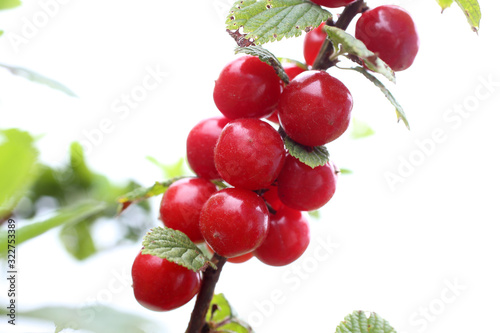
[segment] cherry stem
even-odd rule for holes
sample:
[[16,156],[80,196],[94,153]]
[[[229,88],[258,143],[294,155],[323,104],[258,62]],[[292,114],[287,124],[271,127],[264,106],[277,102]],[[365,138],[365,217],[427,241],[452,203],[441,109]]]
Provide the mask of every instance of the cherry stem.
[[191,318],[186,333],[207,333],[210,329],[206,322],[206,316],[212,299],[214,294],[215,287],[218,281],[223,267],[227,260],[226,258],[215,253],[211,261],[216,264],[217,268],[216,270],[209,266],[204,272],[200,290],[198,294],[194,308],[191,314]]
[[[357,14],[363,12],[365,9],[366,5],[363,0],[358,0],[345,7],[343,11],[335,24],[332,19],[326,20],[326,25],[333,26],[345,30]],[[333,53],[333,47],[331,43],[327,37],[323,43],[321,48],[311,69],[318,70],[325,70],[335,65],[335,61],[330,60],[330,57]]]

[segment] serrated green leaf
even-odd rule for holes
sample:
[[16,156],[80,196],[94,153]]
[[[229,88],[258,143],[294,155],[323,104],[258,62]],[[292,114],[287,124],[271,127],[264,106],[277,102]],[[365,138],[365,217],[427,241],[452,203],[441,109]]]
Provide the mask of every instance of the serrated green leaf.
[[0,183],[0,219],[4,218],[10,214],[21,198],[26,192],[35,180],[38,172],[38,166],[37,162],[38,156],[38,150],[34,147],[35,140],[29,133],[16,129],[0,130],[0,168],[1,172]]
[[368,319],[364,311],[356,311],[351,314],[345,317],[343,322],[338,325],[336,329],[336,333],[396,333],[393,327],[390,326],[388,322],[375,313],[370,313],[370,317]]
[[14,8],[19,6],[22,4],[20,0],[0,0],[0,10],[2,10]]
[[473,31],[477,33],[479,29],[481,17],[481,12],[479,4],[477,0],[455,0],[455,1],[464,13]]
[[296,142],[291,139],[287,136],[285,136],[284,141],[285,146],[288,151],[290,155],[298,159],[303,163],[313,168],[324,165],[329,162],[329,152],[325,146],[307,147]]
[[73,175],[72,181],[83,188],[87,189],[91,186],[94,179],[94,175],[93,174],[88,167],[85,160],[83,148],[79,142],[73,142],[70,146],[70,168]]
[[14,75],[16,75],[37,83],[45,85],[53,89],[58,90],[68,95],[73,97],[77,97],[75,93],[68,88],[62,84],[52,79],[48,78],[33,71],[25,68],[3,64],[0,64],[0,66],[8,70]]
[[202,252],[189,238],[189,237],[180,231],[164,227],[155,227],[144,238],[142,245],[144,246],[142,253],[152,255],[169,260],[196,272],[205,268],[209,265],[216,270],[217,268]]
[[356,56],[360,58],[370,70],[382,74],[391,81],[395,83],[395,75],[393,70],[373,52],[367,49],[364,43],[343,30],[336,27],[326,26],[324,28],[328,37],[332,42],[337,52],[342,44],[342,53],[344,52]]
[[393,105],[396,109],[396,113],[397,115],[398,121],[402,120],[407,128],[410,130],[410,126],[406,116],[402,107],[396,100],[390,91],[375,77],[369,73],[363,68],[359,67],[349,68],[350,70],[354,70],[362,74],[378,87],[382,91],[386,97]]
[[240,47],[235,48],[235,54],[242,53],[250,55],[259,57],[260,60],[272,66],[276,73],[281,79],[281,80],[287,84],[289,83],[289,78],[281,64],[281,62],[271,52],[264,48],[259,45],[256,46]]
[[452,4],[454,0],[436,0],[438,4],[439,4],[442,9],[443,12],[446,8],[449,8]]
[[241,0],[235,2],[230,12],[226,21],[227,29],[232,30],[237,30],[242,27],[247,39],[251,39],[256,44],[262,44],[272,41],[278,41],[284,38],[300,36],[304,31],[318,26],[332,16],[331,13],[315,4],[305,0]]
[[153,186],[146,188],[138,188],[118,198],[118,202],[120,203],[120,207],[118,209],[118,215],[122,212],[133,203],[137,203],[147,199],[151,197],[163,194],[168,188],[172,184],[176,181],[186,177],[176,177],[164,182],[156,182]]
[[352,139],[359,139],[368,137],[374,134],[375,132],[367,123],[359,120],[355,118],[354,117],[351,121],[351,131],[350,135]]

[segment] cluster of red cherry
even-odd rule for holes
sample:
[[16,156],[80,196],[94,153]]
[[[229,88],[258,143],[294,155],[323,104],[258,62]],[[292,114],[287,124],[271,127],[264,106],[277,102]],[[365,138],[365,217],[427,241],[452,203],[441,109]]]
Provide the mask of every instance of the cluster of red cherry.
[[[160,217],[166,227],[184,232],[194,243],[206,243],[209,249],[235,263],[247,261],[254,256],[265,264],[279,266],[290,264],[303,254],[310,242],[309,225],[304,211],[316,210],[326,204],[334,195],[338,172],[331,162],[312,168],[288,153],[284,144],[284,136],[306,147],[321,146],[334,140],[344,133],[349,124],[353,101],[350,93],[343,83],[324,71],[308,70],[294,64],[287,64],[284,68],[291,81],[286,86],[272,67],[256,57],[244,55],[225,65],[216,82],[213,95],[215,104],[223,115],[201,121],[190,132],[187,139],[187,160],[198,177],[181,179],[172,184],[164,194],[160,209]],[[170,310],[183,305],[193,298],[200,288],[200,274],[156,256],[138,254],[132,268],[133,286],[136,299],[145,307],[158,311]],[[412,63],[418,48],[418,40],[412,20],[405,11],[396,6],[382,6],[363,13],[356,26],[356,36],[396,70],[406,69]],[[312,65],[326,36],[321,26],[306,35],[304,50],[306,64]],[[313,1],[334,8],[354,1],[334,1]],[[221,180],[230,185],[220,189],[212,182]],[[281,131],[272,126],[273,121],[279,123]]]

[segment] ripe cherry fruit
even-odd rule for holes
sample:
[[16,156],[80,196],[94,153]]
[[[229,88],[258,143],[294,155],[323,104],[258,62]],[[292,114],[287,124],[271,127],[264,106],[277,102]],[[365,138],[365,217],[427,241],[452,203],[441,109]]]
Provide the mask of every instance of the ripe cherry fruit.
[[319,5],[331,8],[334,8],[346,6],[349,4],[353,3],[355,0],[310,0],[313,2]]
[[139,253],[135,259],[132,268],[132,275],[134,295],[138,302],[143,306],[154,311],[167,311],[175,309],[187,303],[199,292],[201,281],[200,274],[167,260],[152,255]]
[[165,226],[183,232],[195,243],[204,241],[199,229],[199,218],[202,207],[212,194],[217,191],[216,186],[208,180],[201,178],[186,178],[174,182],[166,191],[163,196],[160,206],[160,218]]
[[228,118],[232,119],[245,118],[259,118],[268,116],[272,113],[278,102],[282,89],[282,82],[271,66],[261,61],[258,57],[250,56],[243,56],[231,62],[223,69],[215,84],[213,96],[215,104],[221,113]]
[[295,261],[302,255],[309,245],[310,239],[309,225],[305,214],[300,211],[284,206],[275,214],[271,214],[270,217],[268,234],[264,241],[253,253],[259,260],[266,264],[273,266],[282,266],[287,265]]
[[[289,81],[293,80],[295,77],[306,70],[307,69],[302,66],[300,66],[295,63],[289,62],[283,62],[282,65],[289,79]],[[277,124],[279,124],[279,120],[278,118],[277,111],[274,111],[271,115],[267,117],[267,120],[271,121]]]
[[326,144],[334,140],[344,133],[349,124],[353,102],[351,94],[342,82],[323,71],[312,70],[300,74],[285,87],[278,106],[278,114],[281,125],[288,136],[294,141],[307,146],[317,146]]
[[281,137],[278,133],[270,124],[258,119],[239,119],[231,122],[225,127],[220,136],[215,148],[215,165],[222,178],[231,185],[251,190],[256,190],[268,187],[275,181],[284,163],[285,151],[283,141]]
[[357,22],[355,34],[356,38],[362,41],[368,49],[375,53],[395,71],[401,71],[410,67],[414,61],[419,49],[419,39],[415,24],[409,13],[400,7],[392,5],[384,5],[364,12]]
[[220,255],[229,258],[243,255],[256,249],[262,242],[267,234],[268,226],[268,211],[263,199],[253,192],[238,188],[228,188],[219,191],[212,195],[205,204],[200,215],[200,230],[206,241],[211,248]]
[[327,35],[323,30],[325,23],[324,21],[321,25],[306,34],[304,40],[304,46],[303,48],[304,58],[306,62],[309,66],[313,66],[315,60],[318,55],[322,45],[325,40]]
[[[228,262],[237,264],[242,263],[243,263],[249,260],[254,256],[252,252],[250,252],[239,256],[228,258],[227,259]],[[212,248],[207,244],[207,248],[210,253],[213,254],[214,252]]]
[[277,180],[278,186],[278,195],[283,204],[294,209],[304,211],[309,211],[319,209],[331,199],[336,190],[337,174],[335,169],[330,162],[322,166],[312,168],[290,155],[287,155],[284,166]]
[[187,159],[189,164],[192,169],[199,177],[212,180],[221,178],[215,167],[214,160],[214,151],[215,145],[224,127],[230,120],[227,118],[220,116],[203,120],[193,127],[188,136],[186,144],[187,152]]

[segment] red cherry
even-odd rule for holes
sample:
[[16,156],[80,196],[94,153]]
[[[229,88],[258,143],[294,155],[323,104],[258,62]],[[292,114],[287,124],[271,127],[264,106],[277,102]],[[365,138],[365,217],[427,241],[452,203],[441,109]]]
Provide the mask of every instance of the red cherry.
[[271,185],[262,195],[262,197],[266,202],[269,205],[276,211],[278,211],[283,205],[283,204],[279,198],[278,193],[278,187],[275,185]]
[[344,133],[349,124],[353,101],[349,90],[337,79],[323,71],[314,71],[300,73],[284,90],[278,106],[278,113],[281,125],[288,136],[293,140],[307,146],[317,146],[326,144],[334,140]]
[[419,49],[419,39],[415,24],[409,13],[400,7],[392,5],[384,5],[364,12],[357,22],[355,34],[356,38],[362,41],[368,49],[375,53],[395,71],[401,71],[410,67],[414,61]]
[[204,204],[217,189],[215,185],[209,181],[201,178],[186,178],[174,182],[166,191],[163,196],[160,206],[160,218],[165,226],[185,233],[191,240],[196,243],[204,240],[199,229],[199,218],[201,210]]
[[283,266],[292,263],[302,255],[308,246],[310,241],[309,225],[306,216],[300,211],[283,206],[276,214],[271,214],[269,224],[269,229],[268,234],[264,241],[253,253],[259,260],[266,264],[273,266]]
[[[284,62],[283,67],[290,81],[294,79],[297,75],[305,71],[306,69],[294,63],[285,63]],[[277,111],[274,111],[271,115],[266,118],[268,120],[277,124],[279,124],[279,120]]]
[[[237,264],[242,263],[243,263],[249,260],[254,256],[252,252],[250,252],[243,255],[230,258],[227,259],[228,262]],[[207,248],[210,253],[213,254],[214,254],[214,252],[212,248],[207,244]]]
[[215,164],[219,173],[225,181],[234,186],[254,190],[265,188],[271,185],[277,177],[284,163],[285,151],[283,141],[281,137],[273,127],[267,123],[258,119],[239,119],[231,122],[224,128],[216,145],[215,150]]
[[352,3],[357,0],[310,0],[313,2],[321,6],[329,7],[330,8],[334,8],[346,6]]
[[316,210],[323,206],[331,199],[334,194],[336,189],[337,175],[335,170],[330,162],[322,166],[311,168],[290,155],[287,155],[284,166],[278,178],[278,195],[283,204],[289,207],[297,210],[306,211]]
[[256,249],[262,242],[267,234],[268,226],[268,210],[263,200],[255,193],[247,190],[236,188],[226,188],[212,195],[203,207],[200,217],[200,230],[206,241],[215,252],[222,256],[230,258],[243,255]]
[[139,253],[135,259],[132,268],[132,275],[134,295],[138,302],[143,306],[154,311],[167,311],[175,309],[187,303],[199,292],[201,281],[199,273],[194,272],[186,268],[164,259],[151,255]]
[[220,116],[203,120],[193,127],[187,138],[187,159],[189,164],[192,169],[199,177],[209,179],[219,179],[221,178],[215,167],[214,160],[214,151],[215,145],[224,127],[230,120],[227,118]]
[[273,111],[277,104],[282,90],[282,82],[271,66],[259,60],[259,57],[247,56],[243,56],[233,61],[225,66],[216,82],[213,95],[214,101],[217,107],[223,115],[230,119],[247,118],[260,118],[268,116]]
[[304,40],[304,46],[303,48],[304,58],[306,62],[309,66],[313,66],[315,60],[320,51],[321,47],[327,36],[327,34],[323,30],[325,23],[324,21],[321,25],[306,34]]

